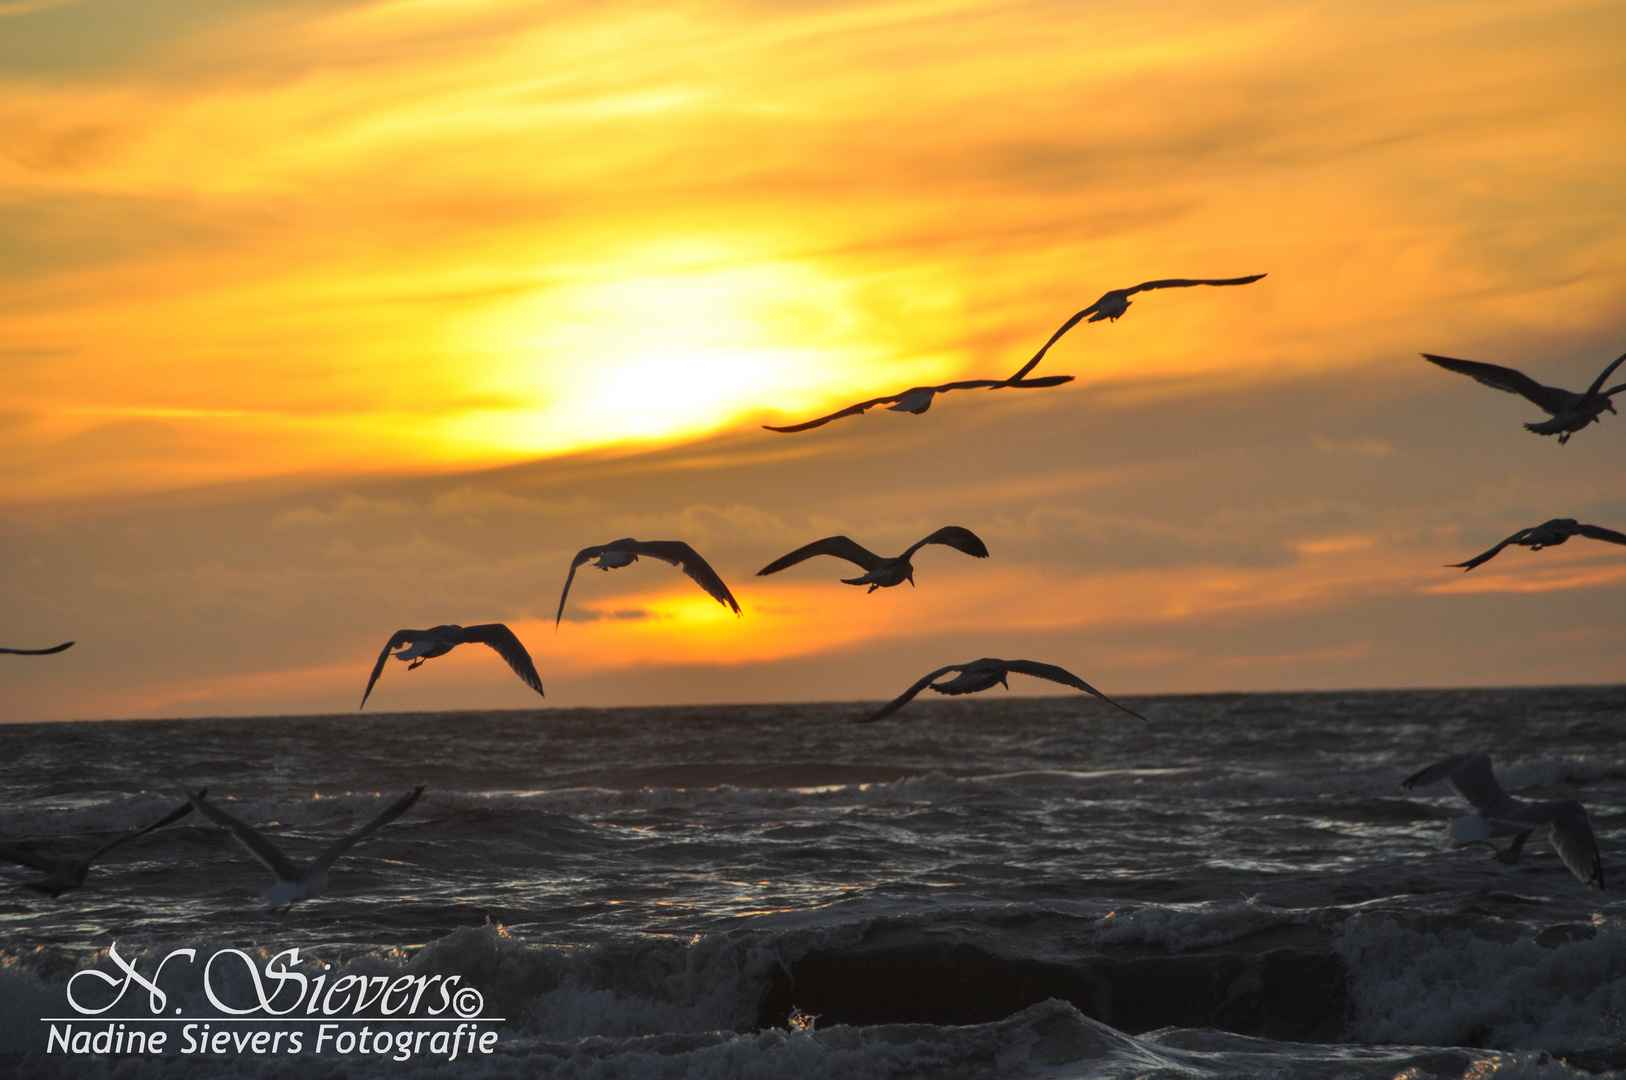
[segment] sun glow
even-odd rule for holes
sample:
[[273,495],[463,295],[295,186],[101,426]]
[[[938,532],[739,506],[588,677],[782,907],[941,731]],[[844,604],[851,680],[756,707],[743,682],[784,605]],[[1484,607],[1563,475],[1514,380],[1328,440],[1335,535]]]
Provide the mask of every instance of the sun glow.
[[884,326],[878,331],[862,295],[863,284],[845,281],[809,262],[755,258],[700,242],[638,250],[605,264],[582,268],[559,283],[475,316],[454,334],[482,358],[475,375],[487,393],[515,402],[513,410],[470,415],[452,423],[455,433],[514,452],[547,452],[593,445],[683,437],[713,431],[756,415],[794,416],[829,405],[833,385],[869,386],[882,368],[892,382],[938,378],[955,368],[956,359],[945,355],[892,355]]

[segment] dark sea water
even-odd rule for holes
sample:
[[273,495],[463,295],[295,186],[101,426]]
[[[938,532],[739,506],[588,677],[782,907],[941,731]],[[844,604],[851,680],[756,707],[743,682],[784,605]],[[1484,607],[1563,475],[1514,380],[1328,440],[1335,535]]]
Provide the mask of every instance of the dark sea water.
[[[1626,687],[1238,695],[1130,699],[1154,721],[1145,727],[1086,698],[919,701],[885,723],[852,726],[853,705],[668,708],[0,726],[0,839],[38,838],[40,850],[83,851],[176,805],[168,777],[192,784],[305,859],[415,784],[428,787],[417,806],[336,864],[326,895],[272,915],[260,897],[271,876],[221,829],[192,817],[112,852],[79,890],[52,901],[15,884],[32,874],[11,866],[0,894],[0,1075],[193,1076],[839,1077],[1458,1078],[1626,1075],[1626,740]],[[479,991],[478,1030],[498,1033],[489,1055],[309,1053],[317,1020],[228,1021],[209,1001],[198,969],[211,954],[236,948],[258,963],[296,947],[307,978],[454,976]],[[1611,891],[1588,890],[1536,836],[1518,866],[1498,864],[1484,848],[1450,849],[1443,823],[1467,812],[1444,787],[1404,793],[1401,779],[1445,755],[1488,751],[1509,790],[1523,798],[1580,798],[1598,830]],[[75,1029],[170,1028],[169,1055],[46,1053],[48,1018],[69,1016],[64,987],[79,969],[113,971],[111,945],[145,974],[176,948],[199,953],[164,970],[164,1015],[231,1030],[307,1031],[302,1053],[179,1053],[181,1019],[156,1023],[142,989]],[[227,1003],[253,1004],[244,965],[228,956],[210,983]],[[112,994],[81,976],[75,992],[87,1001]]]

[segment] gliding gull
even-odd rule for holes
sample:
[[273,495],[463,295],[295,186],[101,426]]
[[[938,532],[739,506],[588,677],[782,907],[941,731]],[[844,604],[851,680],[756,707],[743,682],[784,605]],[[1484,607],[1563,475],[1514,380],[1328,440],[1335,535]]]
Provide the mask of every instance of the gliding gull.
[[[1604,889],[1604,876],[1595,836],[1585,808],[1576,800],[1529,803],[1507,795],[1495,778],[1490,757],[1484,754],[1465,754],[1452,756],[1422,770],[1401,782],[1403,790],[1443,781],[1476,811],[1473,817],[1451,820],[1449,833],[1458,846],[1483,842],[1497,851],[1496,858],[1507,865],[1518,863],[1524,844],[1532,832],[1543,827],[1565,866],[1581,881]],[[1489,837],[1513,837],[1507,849],[1496,849]]]
[[1420,354],[1427,360],[1448,370],[1466,375],[1487,386],[1523,396],[1551,415],[1552,419],[1538,423],[1525,423],[1526,430],[1545,435],[1559,434],[1559,444],[1566,443],[1572,434],[1598,420],[1603,411],[1616,412],[1611,399],[1613,395],[1626,389],[1626,382],[1601,391],[1603,381],[1626,359],[1625,353],[1608,364],[1585,392],[1579,393],[1543,385],[1514,369],[1491,364],[1427,354]]
[[20,882],[24,886],[47,895],[54,899],[62,893],[82,886],[91,865],[104,854],[119,846],[172,823],[192,812],[192,805],[189,801],[151,824],[137,830],[126,831],[81,859],[50,858],[24,849],[19,845],[0,845],[0,860],[17,863],[46,874],[44,878]]
[[313,898],[326,890],[328,869],[349,849],[401,815],[416,802],[425,788],[419,785],[361,827],[333,843],[314,860],[303,866],[293,862],[276,846],[258,831],[227,812],[203,800],[202,796],[182,788],[191,804],[207,817],[232,831],[242,845],[276,875],[277,882],[263,892],[269,908],[274,911],[280,907],[286,912],[297,901]]
[[866,571],[864,575],[850,579],[840,579],[845,583],[859,586],[868,585],[871,593],[878,588],[896,586],[906,580],[914,586],[911,556],[923,546],[931,544],[945,545],[978,558],[988,558],[988,552],[984,542],[969,530],[958,526],[947,526],[937,530],[913,545],[897,557],[885,558],[872,553],[845,536],[832,536],[810,543],[776,560],[757,572],[757,576],[767,576],[818,555],[830,555],[852,562]]
[[[959,695],[980,692],[998,684],[1008,687],[1007,675],[1013,672],[1049,680],[1082,690],[1141,720],[1146,718],[1103,694],[1075,675],[1058,666],[1025,660],[1004,660],[992,658],[983,658],[968,663],[945,666],[923,677],[901,695],[871,715],[853,720],[859,723],[876,721],[892,714],[927,688],[946,695]],[[959,671],[959,676],[942,683],[932,681],[952,671]]]
[[393,634],[379,656],[371,673],[359,708],[363,707],[393,650],[405,645],[410,646],[392,654],[396,660],[410,661],[408,670],[415,669],[428,659],[444,655],[460,644],[483,643],[493,648],[528,686],[543,695],[543,687],[528,651],[505,624],[494,623],[464,627],[453,624],[440,625],[424,630],[402,629]]
[[1626,534],[1593,525],[1578,523],[1576,519],[1553,519],[1541,524],[1521,530],[1479,555],[1465,562],[1446,565],[1470,570],[1491,559],[1509,545],[1527,546],[1534,550],[1561,545],[1574,536],[1582,536],[1626,546]]
[[739,605],[722,579],[689,544],[678,541],[660,541],[642,542],[632,538],[624,538],[604,545],[584,548],[574,557],[561,595],[556,621],[557,630],[576,570],[583,564],[595,559],[597,568],[606,571],[626,566],[638,561],[640,555],[658,559],[678,567],[713,598],[731,608],[737,616],[741,611]]
[[826,416],[798,424],[785,426],[761,425],[768,430],[783,433],[794,433],[821,426],[836,419],[861,414],[875,406],[889,403],[888,410],[920,414],[928,411],[935,395],[955,390],[985,388],[1015,388],[1019,389],[1052,387],[1073,380],[1074,376],[1049,376],[1032,379],[1021,379],[1017,376],[1006,380],[969,380],[949,383],[931,387],[915,387],[898,394],[874,398],[848,407]]
[[1012,380],[1020,379],[1036,366],[1055,342],[1076,324],[1087,317],[1091,323],[1106,319],[1114,322],[1125,314],[1131,302],[1128,298],[1136,293],[1164,288],[1187,287],[1200,285],[1217,286],[1242,285],[1257,281],[1268,275],[1258,274],[1230,279],[1167,279],[1144,282],[1136,286],[1107,292],[1093,304],[1072,316],[1058,329],[1032,359],[1012,376]]

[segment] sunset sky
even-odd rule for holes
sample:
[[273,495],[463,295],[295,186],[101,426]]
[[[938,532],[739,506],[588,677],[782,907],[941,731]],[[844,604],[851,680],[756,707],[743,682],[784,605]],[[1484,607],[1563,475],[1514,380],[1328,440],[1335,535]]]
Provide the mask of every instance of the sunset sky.
[[[1582,390],[1626,345],[1626,7],[1617,2],[1073,2],[513,3],[502,0],[0,0],[0,646],[78,645],[59,657],[0,659],[0,720],[353,711],[377,651],[396,628],[506,620],[531,648],[552,706],[889,698],[930,668],[987,655],[1059,662],[1110,693],[1620,681],[1626,669],[1626,549],[1581,539],[1547,552],[1513,549],[1470,574],[1446,568],[1526,525],[1571,516],[1626,532],[1626,416],[1608,416],[1564,446],[1522,430],[1538,408],[1422,362],[1422,350],[1512,365],[1547,383]],[[1122,321],[1076,327],[1035,372],[1078,377],[1060,389],[949,394],[920,417],[878,410],[799,435],[761,430],[924,382],[1009,375],[1070,315],[1105,291],[1151,278],[1264,273],[1254,286],[1143,293]],[[411,672],[390,664],[370,712],[542,705],[488,649],[466,648]],[[891,555],[943,523],[973,528],[993,558],[926,548],[910,586],[868,594],[838,582],[854,568],[825,558],[763,580],[753,571],[792,548],[834,532]],[[573,552],[626,535],[689,541],[715,564],[746,610],[738,620],[663,563],[579,573],[561,629],[552,615]]]

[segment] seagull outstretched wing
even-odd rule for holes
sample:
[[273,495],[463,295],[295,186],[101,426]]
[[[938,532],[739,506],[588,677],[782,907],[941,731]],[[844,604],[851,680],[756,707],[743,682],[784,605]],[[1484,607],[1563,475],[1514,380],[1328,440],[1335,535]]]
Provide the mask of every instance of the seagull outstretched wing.
[[1028,362],[1010,378],[1014,381],[1022,378],[1040,362],[1048,351],[1063,335],[1080,321],[1088,317],[1097,316],[1090,321],[1098,321],[1103,304],[1114,298],[1125,300],[1136,293],[1158,289],[1202,285],[1220,286],[1248,284],[1262,279],[1267,274],[1260,274],[1228,279],[1164,279],[1145,282],[1129,288],[1109,291],[1088,307],[1078,312],[1066,321]]
[[182,790],[190,802],[200,813],[232,831],[240,843],[282,881],[298,882],[302,880],[306,872],[286,857],[284,853],[259,832],[239,819],[183,787]]
[[932,544],[938,544],[949,546],[966,554],[979,558],[987,558],[989,553],[984,542],[971,531],[963,527],[950,525],[940,528],[907,549],[900,558],[908,561],[921,547]]
[[1589,538],[1626,546],[1626,534],[1613,530],[1589,524],[1579,524],[1576,528],[1576,534]]
[[501,623],[475,625],[464,628],[460,636],[463,643],[483,643],[494,649],[526,684],[543,695],[543,686],[529,653],[510,628]]
[[1469,376],[1481,384],[1524,397],[1551,415],[1557,415],[1569,409],[1573,395],[1560,389],[1545,386],[1517,370],[1492,364],[1427,354],[1420,354],[1427,360],[1448,370]]
[[766,576],[778,572],[815,556],[829,555],[854,563],[867,572],[872,571],[884,561],[882,557],[871,552],[844,535],[838,535],[814,541],[775,560],[757,572],[757,576]]
[[576,570],[582,565],[602,555],[607,548],[614,545],[599,545],[582,549],[573,559],[562,591],[556,618],[556,630],[560,622],[568,593],[573,581]]
[[1014,672],[1040,678],[1070,686],[1088,693],[1145,722],[1145,717],[1112,699],[1072,673],[1058,666],[1025,660],[1012,660],[1004,662],[1007,671]]
[[[1036,379],[972,380],[949,383],[934,387],[915,387],[897,394],[876,398],[861,402],[823,417],[798,424],[785,426],[761,425],[768,430],[783,433],[794,433],[818,427],[840,418],[860,414],[877,405],[902,402],[905,398],[924,393],[932,396],[954,390],[984,388],[1016,388],[1021,389],[1050,387],[1074,380],[1072,376],[1049,376]],[[916,411],[924,412],[929,406],[930,396],[926,406]]]
[[892,714],[910,701],[938,678],[950,672],[962,671],[967,665],[949,665],[936,670],[921,678],[903,693],[872,714],[864,717],[854,719],[854,723],[868,723],[882,719]]
[[396,801],[361,827],[338,840],[325,850],[311,863],[310,873],[318,873],[327,869],[351,847],[370,836],[401,815],[416,802],[425,788],[420,785]]
[[1484,552],[1464,562],[1456,564],[1446,564],[1450,567],[1460,567],[1467,571],[1472,569],[1496,556],[1506,547],[1516,543],[1530,534],[1534,529],[1526,528],[1515,533]]
[[742,613],[739,605],[726,585],[714,570],[689,544],[679,541],[654,541],[650,542],[639,542],[634,549],[638,555],[660,559],[679,568],[713,598],[731,608],[736,615]]
[[75,641],[69,641],[53,647],[42,649],[30,649],[0,648],[0,654],[27,655],[48,655],[61,652],[74,645]]
[[382,672],[389,657],[396,649],[412,644],[421,634],[420,630],[402,629],[393,634],[379,655],[370,675],[359,708],[363,707]]
[[1496,780],[1490,757],[1484,754],[1461,754],[1446,758],[1412,775],[1402,782],[1401,787],[1407,790],[1443,781],[1460,797],[1467,801],[1478,815],[1487,819],[1497,814],[1517,811],[1523,804],[1509,795]]
[[[1599,393],[1603,383],[1626,359],[1626,352],[1606,366],[1586,391],[1587,397]],[[1626,388],[1626,383],[1608,390],[1605,394],[1610,395]]]

